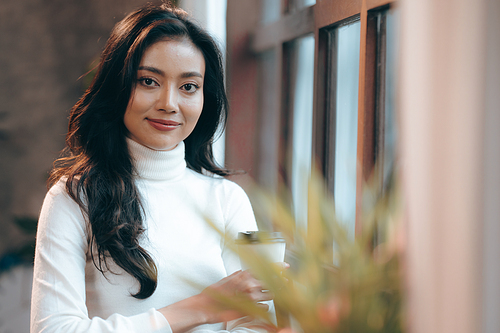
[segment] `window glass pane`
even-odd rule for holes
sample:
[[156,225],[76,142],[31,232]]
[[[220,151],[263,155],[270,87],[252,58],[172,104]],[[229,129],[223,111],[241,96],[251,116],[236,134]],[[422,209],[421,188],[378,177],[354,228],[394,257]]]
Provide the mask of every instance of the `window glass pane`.
[[[399,28],[397,11],[390,9],[370,14],[376,19],[377,32],[377,48],[376,63],[377,69],[376,74],[377,90],[376,107],[376,132],[378,132],[376,146],[376,166],[377,178],[380,194],[384,193],[388,185],[394,170],[396,156],[397,127],[395,112],[395,92],[397,84],[396,70],[398,65],[397,49],[398,35]],[[379,224],[378,231],[374,240],[377,243],[384,243],[386,232],[383,226]]]
[[316,0],[297,0],[298,8],[302,8],[314,5],[316,2]]
[[258,81],[259,97],[259,121],[258,125],[260,129],[258,138],[259,142],[259,160],[257,176],[260,184],[271,190],[277,189],[278,170],[279,140],[279,130],[280,112],[279,108],[276,104],[276,96],[280,96],[281,92],[279,79],[279,75],[276,75],[276,52],[273,48],[260,54],[259,55],[259,77]]
[[262,23],[266,24],[272,22],[276,21],[279,19],[281,10],[281,0],[262,0],[262,12],[261,17]]
[[[216,40],[222,50],[222,54],[225,59],[226,51],[226,20],[227,4],[226,0],[210,0],[207,2],[206,13],[206,19],[207,25],[206,27],[208,31]],[[214,158],[218,165],[225,166],[225,132],[223,128],[220,128],[221,133],[214,142],[213,147]]]
[[336,31],[337,50],[336,59],[336,108],[335,151],[334,195],[336,212],[339,219],[346,224],[350,233],[354,238],[356,205],[356,167],[357,155],[358,93],[360,38],[360,21],[339,27]]
[[384,131],[383,164],[383,179],[386,180],[393,167],[395,157],[396,147],[397,131],[395,115],[395,93],[397,84],[396,81],[397,56],[398,26],[398,12],[393,9],[386,12],[386,51],[385,76]]
[[314,36],[307,36],[297,40],[293,45],[296,49],[297,59],[295,63],[296,70],[295,84],[293,88],[293,123],[292,146],[292,170],[291,183],[295,217],[297,221],[297,226],[304,228],[307,224],[307,183],[311,168],[312,140],[313,114],[313,90],[314,68]]

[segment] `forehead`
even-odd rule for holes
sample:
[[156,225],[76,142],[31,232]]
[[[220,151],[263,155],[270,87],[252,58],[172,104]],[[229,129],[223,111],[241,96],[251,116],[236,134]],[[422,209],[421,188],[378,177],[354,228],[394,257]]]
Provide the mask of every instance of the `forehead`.
[[154,43],[146,49],[141,59],[140,66],[152,66],[162,70],[174,71],[179,70],[199,71],[203,74],[205,70],[205,60],[202,52],[188,39],[165,39]]

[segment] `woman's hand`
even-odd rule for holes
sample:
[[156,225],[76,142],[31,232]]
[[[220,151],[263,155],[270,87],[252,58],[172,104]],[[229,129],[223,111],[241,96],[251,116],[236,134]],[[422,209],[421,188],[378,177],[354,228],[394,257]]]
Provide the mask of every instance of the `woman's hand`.
[[178,333],[186,331],[199,325],[230,321],[241,317],[245,315],[233,307],[229,306],[227,301],[236,302],[249,301],[253,302],[267,311],[268,305],[259,303],[260,302],[272,300],[272,296],[270,292],[263,289],[263,285],[247,271],[236,271],[236,272],[224,278],[218,282],[208,287],[199,294],[157,310],[163,314],[169,323],[173,332]]
[[200,294],[206,301],[209,317],[208,319],[209,323],[224,322],[236,319],[245,316],[236,309],[232,308],[227,304],[242,304],[249,301],[256,303],[260,307],[267,311],[269,306],[258,302],[268,301],[272,300],[272,296],[270,292],[264,289],[261,283],[256,279],[247,271],[236,271],[236,272],[214,284],[208,287]]

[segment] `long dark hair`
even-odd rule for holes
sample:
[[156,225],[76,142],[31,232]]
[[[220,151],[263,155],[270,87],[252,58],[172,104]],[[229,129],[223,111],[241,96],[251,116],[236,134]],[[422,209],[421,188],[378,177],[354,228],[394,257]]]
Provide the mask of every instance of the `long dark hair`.
[[[227,107],[221,54],[213,39],[202,29],[188,19],[185,12],[167,5],[156,6],[147,5],[129,14],[115,26],[103,52],[97,72],[90,86],[71,111],[64,156],[56,161],[49,179],[49,187],[63,177],[67,178],[66,191],[79,205],[87,217],[90,226],[89,251],[96,267],[103,273],[108,270],[107,258],[111,258],[118,265],[138,280],[140,287],[139,291],[131,296],[142,300],[152,295],[157,285],[157,268],[151,256],[139,243],[139,238],[144,231],[143,220],[144,213],[133,177],[134,169],[126,141],[127,131],[123,122],[123,118],[136,81],[136,75],[142,56],[148,47],[163,39],[189,39],[203,54],[205,62],[204,105],[198,123],[189,137],[185,139],[185,156],[188,167],[200,174],[204,169],[221,176],[231,174],[228,170],[218,167],[213,159],[212,143],[220,125],[225,125]],[[95,247],[97,255],[91,250]]]

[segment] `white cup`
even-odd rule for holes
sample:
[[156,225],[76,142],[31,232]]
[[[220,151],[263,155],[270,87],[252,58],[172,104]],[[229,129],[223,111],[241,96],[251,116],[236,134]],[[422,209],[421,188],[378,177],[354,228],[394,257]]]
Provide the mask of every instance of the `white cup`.
[[286,245],[285,241],[280,232],[252,231],[245,232],[239,232],[236,242],[241,264],[243,270],[250,269],[249,265],[245,262],[245,258],[250,258],[259,260],[264,260],[271,263],[284,261]]

